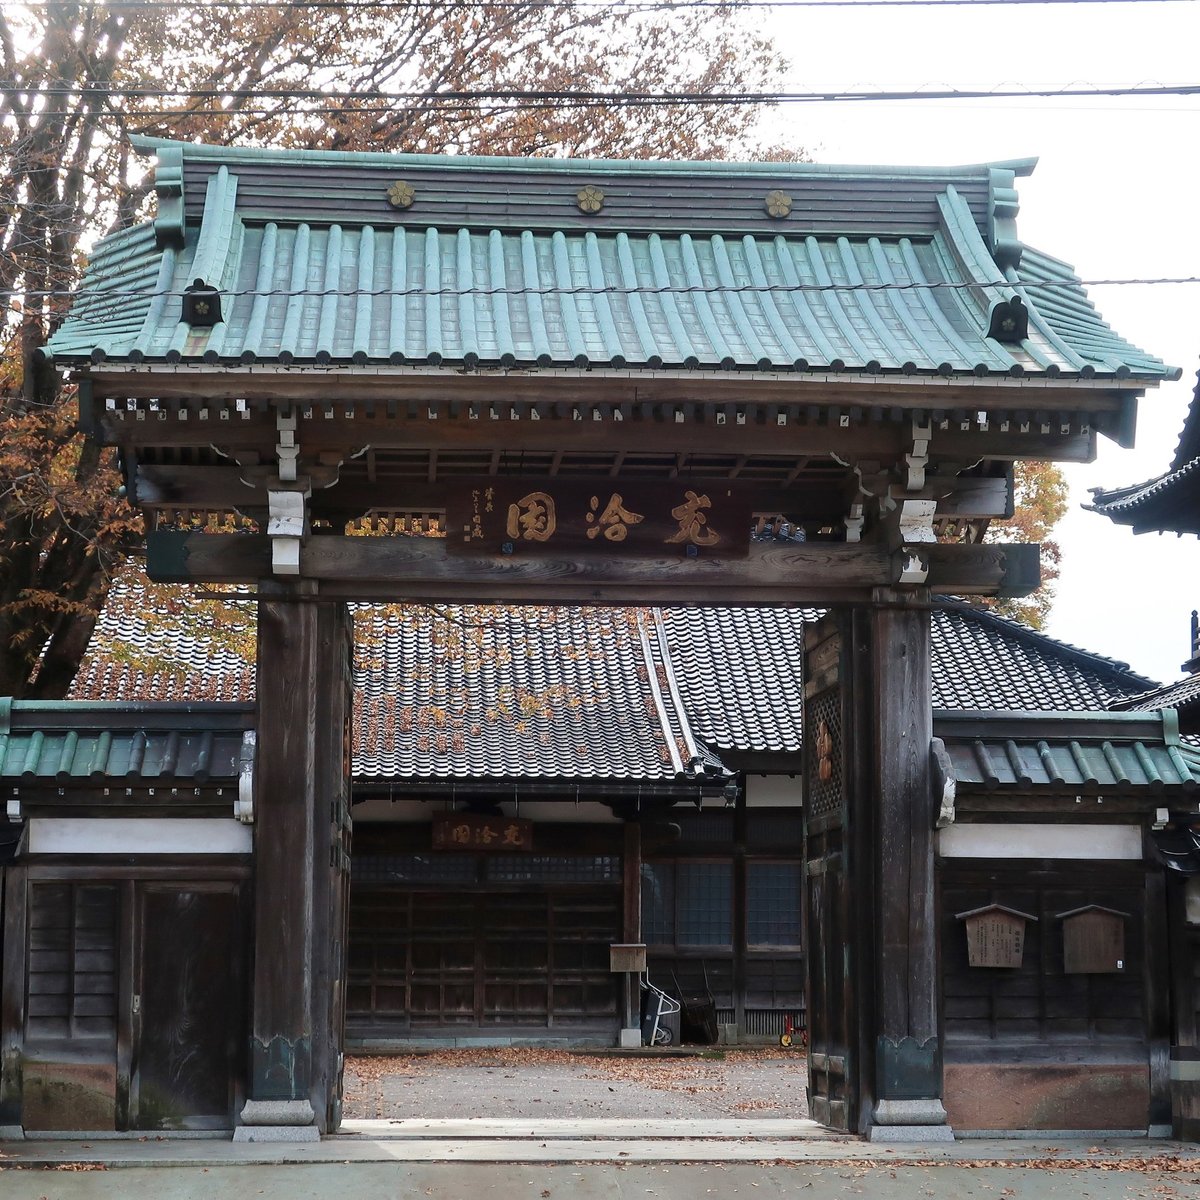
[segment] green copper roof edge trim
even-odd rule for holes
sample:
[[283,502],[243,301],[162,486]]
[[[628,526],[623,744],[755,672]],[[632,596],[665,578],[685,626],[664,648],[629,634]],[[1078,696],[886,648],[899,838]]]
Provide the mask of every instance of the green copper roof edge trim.
[[134,135],[130,140],[135,150],[145,155],[181,150],[183,160],[227,162],[292,163],[419,168],[446,170],[491,170],[513,172],[601,173],[611,175],[683,175],[794,177],[807,174],[818,178],[843,175],[906,179],[923,178],[986,177],[993,169],[1008,170],[1019,176],[1029,176],[1037,166],[1038,157],[951,166],[888,166],[863,164],[771,163],[724,160],[660,160],[576,159],[309,150],[285,150],[255,147],[222,147]]
[[36,716],[52,717],[73,716],[124,714],[143,716],[194,715],[243,715],[255,712],[256,704],[224,701],[107,701],[85,700],[23,700],[0,696],[0,720],[6,710],[10,726],[21,725],[29,728],[29,718]]
[[157,246],[161,248],[181,245],[184,237],[185,223],[185,195],[183,166],[184,158],[184,147],[182,143],[172,145],[164,144],[157,149],[158,162],[155,173],[155,188],[158,199],[158,211],[153,223]]
[[1015,187],[1015,171],[996,164],[989,172],[988,243],[993,257],[1002,268],[1019,264],[1023,246],[1017,235],[1016,219],[1019,209],[1018,193]]
[[[1165,746],[1169,741],[1169,727],[1164,723],[1162,711],[1120,711],[1108,710],[1086,711],[995,709],[950,709],[934,708],[933,720],[946,726],[958,724],[975,727],[983,723],[1008,726],[1017,723],[1037,723],[1043,737],[1050,731],[1091,725],[1099,728],[1094,737],[1104,737],[1103,728],[1114,726],[1127,726],[1132,729],[1142,726],[1144,735],[1152,732]],[[1130,720],[1149,717],[1148,721]]]
[[238,178],[223,165],[209,181],[197,245],[193,256],[191,270],[193,277],[219,288],[227,287],[235,233]]

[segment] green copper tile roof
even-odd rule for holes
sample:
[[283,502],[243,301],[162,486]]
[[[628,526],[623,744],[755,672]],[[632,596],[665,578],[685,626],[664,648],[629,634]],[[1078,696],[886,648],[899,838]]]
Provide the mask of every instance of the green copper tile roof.
[[237,780],[244,732],[253,728],[253,706],[213,704],[184,705],[16,701],[0,697],[0,782],[17,785],[111,784],[131,785],[231,783]]
[[1071,790],[1083,793],[1194,792],[1200,787],[1200,757],[1179,739],[1177,713],[1064,713],[981,710],[973,712],[934,711],[935,733],[943,739],[958,785],[985,790]]
[[[1015,241],[1012,166],[949,169],[818,168],[805,164],[612,164],[225,151],[159,144],[159,218],[100,242],[70,314],[47,349],[61,363],[87,361],[448,366],[458,368],[665,368],[1162,378],[1169,369],[1115,335],[1093,309],[1072,269]],[[986,337],[993,306],[1017,294],[1030,315],[1028,339],[1014,346]],[[223,320],[210,329],[181,321],[181,293],[196,279],[220,291]],[[590,218],[558,194],[573,175],[609,187],[602,211]],[[387,205],[385,183],[401,174],[417,183],[412,213]],[[793,199],[786,219],[772,219],[763,208],[764,188],[774,185]]]

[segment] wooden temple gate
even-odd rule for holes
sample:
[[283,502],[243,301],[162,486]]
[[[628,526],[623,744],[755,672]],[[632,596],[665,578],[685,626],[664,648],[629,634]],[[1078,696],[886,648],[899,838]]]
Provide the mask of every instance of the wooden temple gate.
[[[829,607],[806,653],[807,901],[813,1114],[836,1128],[879,1132],[943,1125],[934,902],[928,596],[1026,594],[1038,585],[1038,547],[980,543],[988,520],[1011,515],[1015,460],[1088,460],[1099,431],[1126,438],[1136,395],[1164,370],[1099,324],[1071,273],[1040,255],[1022,276],[1012,179],[1029,164],[921,171],[771,165],[554,163],[243,151],[158,143],[158,218],[99,247],[79,301],[49,350],[77,375],[83,428],[121,453],[131,500],[146,514],[149,576],[160,581],[257,585],[259,624],[252,1017],[243,1129],[338,1125],[344,999],[349,749],[348,601],[453,600],[592,604],[767,603]],[[236,528],[214,533],[203,522],[222,513]]]

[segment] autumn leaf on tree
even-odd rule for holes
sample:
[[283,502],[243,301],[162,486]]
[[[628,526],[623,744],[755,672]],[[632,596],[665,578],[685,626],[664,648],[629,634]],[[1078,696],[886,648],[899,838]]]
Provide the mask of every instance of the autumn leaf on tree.
[[1060,468],[1052,462],[1026,461],[1016,463],[1014,485],[1014,516],[1004,521],[992,521],[984,541],[1040,544],[1042,585],[1030,596],[1018,599],[982,600],[983,605],[1001,614],[1021,621],[1037,629],[1043,629],[1054,600],[1054,585],[1060,570],[1061,550],[1054,536],[1054,529],[1067,511],[1068,487]]
[[[637,11],[567,1],[468,5],[431,0],[418,5],[251,6],[83,3],[3,6],[0,15],[0,293],[8,298],[0,333],[0,696],[55,698],[66,695],[116,574],[145,538],[141,517],[124,502],[116,454],[85,441],[75,428],[74,396],[37,353],[61,321],[91,245],[98,236],[148,217],[152,183],[146,163],[130,150],[130,134],[290,148],[623,158],[803,157],[796,147],[762,147],[755,138],[759,110],[751,105],[622,106],[603,103],[438,100],[444,93],[763,91],[779,86],[785,63],[760,24],[736,1],[710,8]],[[236,640],[242,619],[220,599],[187,608],[208,631]],[[386,98],[396,91],[429,97],[411,103]]]

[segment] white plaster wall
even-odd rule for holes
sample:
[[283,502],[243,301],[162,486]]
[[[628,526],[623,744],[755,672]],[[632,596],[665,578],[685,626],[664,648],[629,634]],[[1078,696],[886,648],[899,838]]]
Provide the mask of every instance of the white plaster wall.
[[953,825],[938,832],[938,851],[943,858],[983,858],[1006,859],[1037,858],[1076,860],[1141,860],[1143,840],[1140,825],[1005,823],[972,823]]
[[802,788],[800,775],[747,775],[745,780],[746,802],[748,808],[763,808],[796,807],[802,805]]

